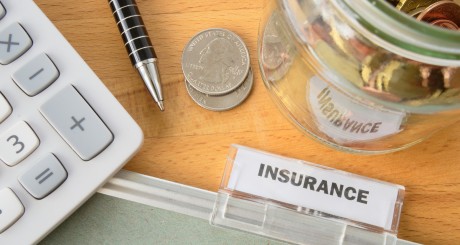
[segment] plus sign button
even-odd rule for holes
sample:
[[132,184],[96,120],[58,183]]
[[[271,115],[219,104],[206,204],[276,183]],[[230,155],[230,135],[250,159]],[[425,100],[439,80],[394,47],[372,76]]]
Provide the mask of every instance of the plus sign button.
[[24,29],[21,25],[17,23],[13,23],[0,31],[0,63],[4,65],[8,64],[15,60],[29,49],[32,45],[32,40]]
[[80,94],[76,90],[73,86],[68,85],[40,107],[41,112],[47,120],[53,127],[78,155],[84,160],[90,160],[104,150],[113,140],[113,136],[111,132],[100,118]]

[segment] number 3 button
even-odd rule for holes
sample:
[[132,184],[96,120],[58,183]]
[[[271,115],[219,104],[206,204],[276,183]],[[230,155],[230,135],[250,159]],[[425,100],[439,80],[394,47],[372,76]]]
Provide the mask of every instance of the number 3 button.
[[9,166],[13,166],[17,164],[29,155],[38,147],[39,143],[39,139],[29,125],[23,121],[21,121],[5,132],[0,135],[0,159]]

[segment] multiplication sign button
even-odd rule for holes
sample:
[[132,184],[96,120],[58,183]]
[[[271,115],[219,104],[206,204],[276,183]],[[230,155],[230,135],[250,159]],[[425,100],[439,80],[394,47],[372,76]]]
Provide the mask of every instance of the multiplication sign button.
[[0,31],[0,64],[6,65],[12,62],[28,50],[32,45],[32,41],[26,32],[19,23],[14,23],[1,30]]
[[86,161],[90,160],[104,150],[113,140],[113,134],[84,99],[76,90],[73,86],[68,85],[41,106],[40,111],[47,120],[61,136],[79,156],[82,159]]

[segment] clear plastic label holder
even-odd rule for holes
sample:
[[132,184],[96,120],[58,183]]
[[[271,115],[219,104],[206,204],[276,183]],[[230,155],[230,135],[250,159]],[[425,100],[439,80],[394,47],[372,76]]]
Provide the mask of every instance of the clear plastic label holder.
[[222,180],[210,219],[210,223],[216,226],[243,231],[291,243],[304,244],[416,244],[411,242],[396,238],[404,195],[404,187],[356,175],[300,160],[287,158],[238,145],[232,145],[229,152]]

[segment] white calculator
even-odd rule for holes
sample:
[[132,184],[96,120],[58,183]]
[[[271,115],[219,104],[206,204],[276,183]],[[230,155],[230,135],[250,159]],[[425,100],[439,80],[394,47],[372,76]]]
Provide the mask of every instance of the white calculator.
[[140,147],[144,137],[140,128],[78,54],[32,0],[1,0],[0,13],[0,244],[30,244],[37,243],[74,211],[126,163]]

